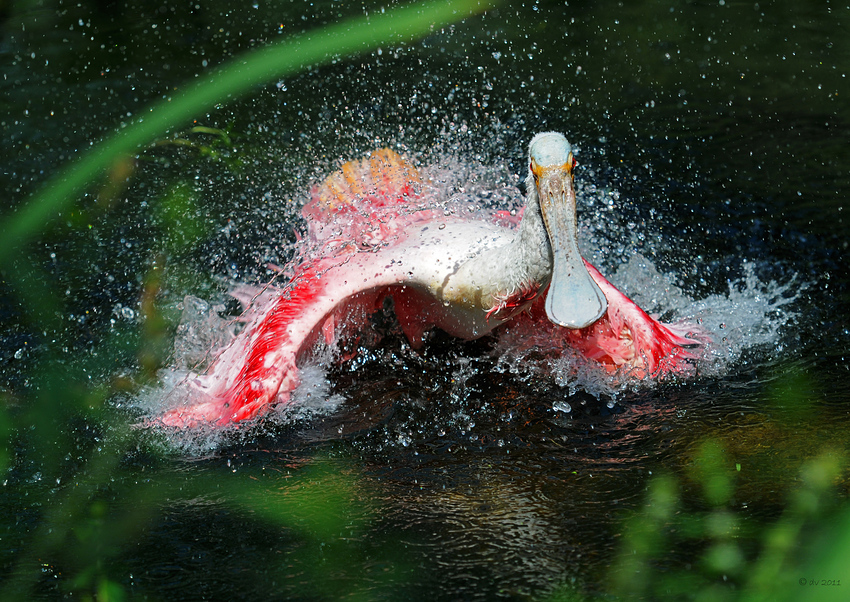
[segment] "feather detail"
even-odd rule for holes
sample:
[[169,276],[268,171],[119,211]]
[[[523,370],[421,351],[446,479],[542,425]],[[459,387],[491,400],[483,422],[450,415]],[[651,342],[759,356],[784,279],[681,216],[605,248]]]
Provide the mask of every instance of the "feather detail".
[[488,321],[493,317],[499,318],[502,321],[507,318],[516,311],[527,306],[538,296],[540,289],[540,284],[533,282],[525,282],[514,288],[511,292],[507,292],[495,295],[493,299],[494,305],[487,311],[486,316]]

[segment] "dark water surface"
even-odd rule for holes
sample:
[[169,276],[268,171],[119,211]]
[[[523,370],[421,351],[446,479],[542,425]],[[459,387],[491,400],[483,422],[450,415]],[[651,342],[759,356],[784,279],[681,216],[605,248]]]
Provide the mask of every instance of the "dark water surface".
[[[658,584],[674,574],[693,575],[693,585],[727,600],[751,579],[770,526],[781,520],[805,475],[800,468],[826,450],[843,459],[850,433],[850,397],[846,199],[850,191],[850,9],[845,2],[565,2],[507,3],[415,43],[389,47],[290,77],[195,118],[113,170],[112,184],[98,184],[4,269],[0,303],[0,391],[7,402],[9,450],[0,511],[0,585],[23,582],[40,599],[92,595],[147,599],[543,599],[555,591],[591,596],[632,591],[637,598],[668,599],[628,574],[628,525],[666,474],[675,481],[676,517],[659,522],[669,544],[643,572]],[[729,316],[761,312],[760,320],[719,333],[721,361],[691,381],[594,396],[538,371],[514,372],[499,363],[493,339],[461,344],[437,335],[421,354],[392,334],[352,359],[316,373],[314,397],[334,401],[332,412],[298,412],[217,441],[188,442],[115,425],[140,419],[133,409],[146,376],[175,359],[170,350],[185,294],[221,304],[231,282],[263,282],[293,255],[299,208],[311,186],[346,160],[381,146],[395,147],[416,161],[470,170],[470,194],[518,185],[530,136],[547,129],[562,130],[579,149],[580,218],[590,225],[586,247],[607,274],[638,252],[695,302],[729,294]],[[58,168],[161,98],[243,51],[368,10],[339,3],[69,3],[46,1],[8,5],[2,14],[0,109],[3,210],[19,207]],[[795,588],[800,577],[850,580],[845,574],[798,574],[821,540],[801,536],[781,575]],[[729,494],[712,493],[706,471],[714,456],[733,484]],[[739,551],[712,565],[702,554],[717,542]],[[842,501],[847,493],[846,472],[838,468],[829,481]],[[735,524],[720,535],[698,522],[720,518]],[[52,414],[53,398],[75,409]],[[651,301],[664,291],[629,291]],[[789,301],[766,307],[759,295]]]

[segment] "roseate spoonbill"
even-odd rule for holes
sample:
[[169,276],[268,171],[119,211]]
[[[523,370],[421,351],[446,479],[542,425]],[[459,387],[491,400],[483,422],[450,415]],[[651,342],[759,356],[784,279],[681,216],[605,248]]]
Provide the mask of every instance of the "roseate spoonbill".
[[580,255],[577,243],[576,200],[573,183],[575,160],[566,137],[556,132],[538,133],[530,142],[526,205],[516,228],[447,214],[428,204],[418,173],[390,149],[378,150],[366,159],[349,162],[317,188],[302,212],[307,221],[307,251],[285,287],[250,290],[244,330],[225,348],[203,374],[192,374],[173,392],[181,401],[154,422],[176,427],[224,425],[265,414],[274,404],[285,403],[299,383],[298,364],[321,338],[331,345],[343,334],[353,334],[390,297],[401,328],[415,348],[424,344],[423,335],[434,326],[465,340],[480,337],[521,314],[562,326],[555,330],[577,351],[611,371],[621,367],[640,377],[654,377],[667,372],[686,371],[699,343],[672,327],[657,322],[614,287]]

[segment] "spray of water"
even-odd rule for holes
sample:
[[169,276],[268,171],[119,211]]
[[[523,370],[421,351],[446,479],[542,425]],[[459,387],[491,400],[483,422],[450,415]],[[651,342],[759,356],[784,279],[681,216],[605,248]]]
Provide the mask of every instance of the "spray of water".
[[[651,313],[660,314],[683,334],[695,331],[695,325],[710,333],[701,357],[694,365],[693,376],[721,377],[747,348],[778,346],[781,328],[795,317],[793,309],[800,284],[759,281],[754,263],[744,263],[743,277],[729,283],[727,291],[695,300],[678,287],[676,275],[661,273],[648,258],[633,250],[642,234],[633,225],[619,221],[612,200],[618,198],[617,191],[598,189],[591,184],[580,189],[579,203],[594,210],[596,218],[586,216],[580,233],[583,252],[593,260],[604,255],[613,236],[621,240],[615,254],[628,259],[606,274],[612,283]],[[148,416],[183,402],[190,393],[185,382],[201,372],[232,341],[240,329],[280,288],[252,288],[233,282],[233,295],[243,304],[247,313],[236,317],[223,315],[224,307],[189,296],[178,303],[183,315],[175,341],[173,364],[161,373],[160,385],[143,393],[135,404]],[[609,373],[564,345],[559,345],[556,325],[533,326],[529,323],[497,332],[493,350],[495,368],[521,379],[542,378],[572,394],[579,390],[614,401],[625,391],[655,386],[655,381],[637,379],[625,372]],[[516,225],[523,202],[518,177],[505,165],[482,164],[453,154],[432,153],[420,170],[423,175],[425,206],[451,215],[495,221],[507,226]],[[301,385],[288,404],[282,404],[263,420],[281,424],[333,413],[344,400],[331,393],[326,368],[340,358],[333,346],[318,349],[300,371]],[[225,436],[255,428],[257,424],[226,429],[198,429],[191,433],[173,433],[173,445],[197,453],[217,447]],[[302,236],[297,255],[303,257],[321,253],[318,241]],[[287,269],[285,265],[276,287],[286,280]],[[569,412],[568,401],[561,409]]]

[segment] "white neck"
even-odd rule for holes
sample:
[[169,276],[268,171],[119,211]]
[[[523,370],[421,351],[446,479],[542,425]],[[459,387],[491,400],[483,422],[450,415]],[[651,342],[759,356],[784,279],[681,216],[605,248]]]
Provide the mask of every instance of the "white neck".
[[450,279],[445,290],[445,300],[456,303],[462,299],[475,304],[481,310],[488,311],[498,304],[498,300],[526,290],[544,290],[551,278],[553,261],[551,247],[540,210],[534,178],[530,175],[527,182],[528,193],[523,217],[514,238],[503,247],[482,253],[464,263]]

